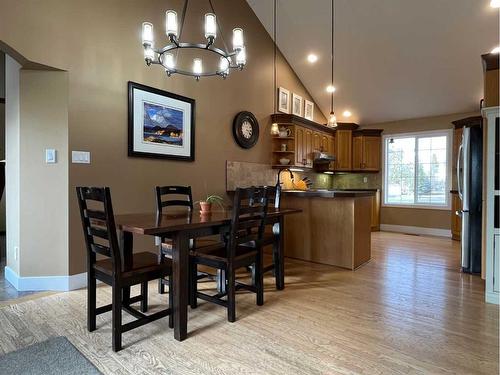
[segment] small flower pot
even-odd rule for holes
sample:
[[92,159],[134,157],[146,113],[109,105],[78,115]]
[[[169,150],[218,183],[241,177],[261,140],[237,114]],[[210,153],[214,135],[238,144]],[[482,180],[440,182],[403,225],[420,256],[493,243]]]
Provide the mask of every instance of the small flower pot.
[[210,213],[212,210],[212,203],[204,202],[200,202],[201,213],[204,214]]

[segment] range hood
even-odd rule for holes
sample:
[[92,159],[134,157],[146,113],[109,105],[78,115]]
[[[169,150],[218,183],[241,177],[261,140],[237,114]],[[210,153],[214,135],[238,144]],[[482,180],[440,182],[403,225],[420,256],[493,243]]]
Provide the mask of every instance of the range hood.
[[335,156],[327,153],[321,152],[315,152],[314,157],[314,164],[322,164],[329,163],[336,160]]

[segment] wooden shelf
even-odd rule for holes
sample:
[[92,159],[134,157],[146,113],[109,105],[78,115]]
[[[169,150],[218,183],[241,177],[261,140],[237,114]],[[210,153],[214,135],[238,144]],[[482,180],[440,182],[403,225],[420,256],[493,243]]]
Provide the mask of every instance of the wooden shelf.
[[273,153],[284,153],[282,154],[292,153],[292,154],[296,152],[294,151],[283,151],[279,150],[281,151],[273,151]]
[[278,140],[292,140],[296,138],[292,137],[272,137],[273,139]]

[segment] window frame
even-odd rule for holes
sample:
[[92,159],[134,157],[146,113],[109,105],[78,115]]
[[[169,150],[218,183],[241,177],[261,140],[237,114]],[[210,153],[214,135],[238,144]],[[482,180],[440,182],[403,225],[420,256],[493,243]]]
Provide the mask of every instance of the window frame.
[[[383,160],[382,167],[382,207],[397,208],[401,208],[441,210],[451,210],[451,198],[449,193],[451,189],[452,164],[452,142],[453,128],[438,130],[400,133],[386,134],[382,134],[382,156]],[[419,204],[414,200],[415,203],[411,204],[406,203],[402,204],[392,203],[387,203],[387,173],[388,168],[387,159],[387,141],[391,138],[422,138],[429,137],[432,136],[446,136],[447,157],[446,164],[447,162],[445,189],[446,205],[432,204]],[[415,150],[415,170],[417,170],[418,150]],[[415,148],[417,148],[418,143],[415,141]],[[414,175],[415,181],[417,177],[416,172]],[[415,188],[418,186],[415,182]]]

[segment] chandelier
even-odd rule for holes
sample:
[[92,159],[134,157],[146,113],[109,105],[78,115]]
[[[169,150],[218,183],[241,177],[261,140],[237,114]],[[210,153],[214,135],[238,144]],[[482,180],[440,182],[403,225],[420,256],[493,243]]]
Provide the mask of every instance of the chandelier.
[[[201,77],[216,76],[227,77],[231,69],[237,69],[242,70],[246,63],[246,52],[244,43],[243,32],[242,28],[234,28],[232,34],[233,51],[229,51],[222,35],[222,30],[218,22],[211,0],[209,2],[212,12],[205,14],[205,34],[206,42],[200,43],[188,43],[180,41],[184,24],[185,17],[188,4],[187,0],[184,3],[180,26],[179,30],[177,12],[173,10],[167,10],[165,16],[165,31],[170,43],[164,47],[156,50],[154,46],[153,28],[153,24],[149,22],[143,22],[142,27],[142,44],[144,48],[144,58],[147,65],[150,66],[154,64],[163,66],[168,77],[174,74],[178,74],[195,77],[197,81]],[[194,58],[191,70],[178,68],[176,62],[177,52],[182,49],[198,49],[208,51],[219,56],[219,60],[218,69],[214,70],[204,71],[203,62],[201,58]],[[214,46],[215,39],[217,38],[217,29],[219,29],[224,46],[224,50]]]

